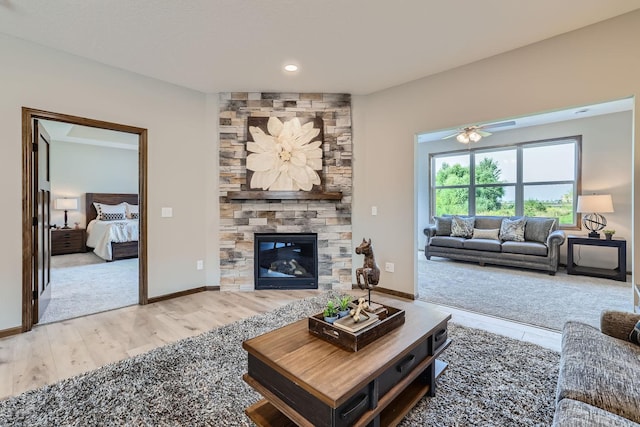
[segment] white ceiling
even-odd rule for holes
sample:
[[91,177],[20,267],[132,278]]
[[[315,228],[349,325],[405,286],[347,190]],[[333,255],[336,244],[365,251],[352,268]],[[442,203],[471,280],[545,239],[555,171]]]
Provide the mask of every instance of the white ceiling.
[[[95,1],[47,0],[0,0],[0,32],[205,93],[236,91],[333,92],[367,94],[492,56],[640,8],[639,0],[395,0],[123,0]],[[281,67],[288,61],[298,62],[300,71],[286,76]]]

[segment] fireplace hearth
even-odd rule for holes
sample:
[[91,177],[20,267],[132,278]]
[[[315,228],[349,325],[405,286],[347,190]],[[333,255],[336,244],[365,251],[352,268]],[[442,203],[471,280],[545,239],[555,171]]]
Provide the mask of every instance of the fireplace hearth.
[[255,289],[318,289],[318,272],[317,233],[254,233],[254,271]]

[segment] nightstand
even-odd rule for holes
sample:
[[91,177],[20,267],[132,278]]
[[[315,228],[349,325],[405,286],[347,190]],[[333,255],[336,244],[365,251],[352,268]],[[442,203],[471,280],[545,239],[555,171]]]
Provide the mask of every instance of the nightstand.
[[86,252],[85,240],[85,229],[58,229],[51,231],[51,255],[58,255],[65,254]]

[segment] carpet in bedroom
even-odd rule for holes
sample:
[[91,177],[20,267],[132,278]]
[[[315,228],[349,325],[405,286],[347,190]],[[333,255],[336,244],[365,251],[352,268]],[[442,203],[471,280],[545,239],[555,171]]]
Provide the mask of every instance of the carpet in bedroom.
[[[243,412],[245,408],[261,397],[241,380],[247,366],[247,355],[241,346],[243,341],[317,312],[326,301],[326,294],[290,304],[263,315],[259,315],[201,334],[54,384],[0,402],[0,425],[48,426],[53,425],[139,425],[248,426],[253,425]],[[451,426],[550,426],[554,411],[554,395],[558,372],[559,354],[537,346],[483,331],[450,324],[451,345],[440,357],[450,365],[439,379],[435,397],[422,399],[399,425],[406,427],[420,425]]]
[[108,263],[91,252],[87,253],[52,256],[51,283],[51,301],[40,319],[39,324],[49,323],[122,307],[138,303],[138,259],[126,259]]
[[566,320],[579,320],[599,328],[600,311],[607,309],[632,311],[631,283],[583,276],[568,275],[563,267],[553,277],[544,272],[487,265],[483,267],[475,263],[462,262],[435,257],[427,261],[422,251],[418,253],[418,287],[419,299],[434,303],[458,308],[519,322],[561,331]]

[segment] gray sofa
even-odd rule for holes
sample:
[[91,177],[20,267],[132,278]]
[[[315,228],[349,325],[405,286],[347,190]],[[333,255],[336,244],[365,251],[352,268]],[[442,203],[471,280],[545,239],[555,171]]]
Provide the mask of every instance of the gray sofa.
[[[481,265],[492,264],[542,270],[552,275],[558,270],[559,258],[559,247],[565,242],[565,233],[557,228],[557,221],[553,218],[525,217],[526,221],[524,229],[524,241],[504,241],[497,238],[455,237],[451,237],[451,226],[452,216],[435,217],[435,222],[423,230],[426,236],[425,255],[428,260],[433,256],[443,257],[457,260],[477,262]],[[477,230],[500,230],[504,218],[514,220],[522,217],[484,216],[476,216],[473,227],[476,235],[483,237]]]
[[580,322],[571,321],[566,323],[563,329],[562,346],[559,375],[556,394],[556,410],[553,423],[554,427],[601,426],[640,427],[640,380],[637,376],[640,372],[640,346],[629,341],[629,334],[640,318],[640,314],[627,313],[614,311],[604,311],[601,318],[601,330]]

